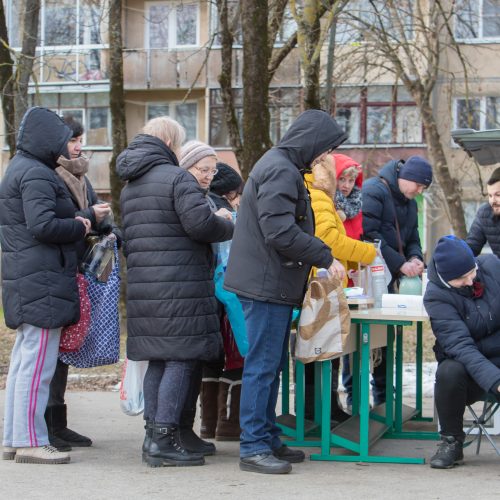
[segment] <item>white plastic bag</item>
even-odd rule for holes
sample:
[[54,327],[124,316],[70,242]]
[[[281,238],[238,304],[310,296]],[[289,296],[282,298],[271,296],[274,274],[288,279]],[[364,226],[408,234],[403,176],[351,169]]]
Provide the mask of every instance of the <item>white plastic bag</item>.
[[123,412],[128,415],[132,416],[136,416],[140,414],[144,411],[144,402],[143,385],[144,377],[148,367],[148,361],[137,361],[129,360],[126,358],[124,363],[120,388],[120,405]]

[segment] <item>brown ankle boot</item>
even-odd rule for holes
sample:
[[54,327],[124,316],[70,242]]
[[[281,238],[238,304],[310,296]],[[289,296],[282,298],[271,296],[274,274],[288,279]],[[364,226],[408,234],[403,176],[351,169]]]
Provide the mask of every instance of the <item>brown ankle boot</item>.
[[201,407],[201,418],[200,437],[204,439],[213,439],[215,436],[218,414],[218,402],[219,380],[218,378],[207,378],[202,380],[200,395]]
[[215,438],[218,441],[239,441],[241,432],[239,421],[241,386],[241,380],[235,381],[223,378],[221,378],[219,383],[218,402],[218,417]]

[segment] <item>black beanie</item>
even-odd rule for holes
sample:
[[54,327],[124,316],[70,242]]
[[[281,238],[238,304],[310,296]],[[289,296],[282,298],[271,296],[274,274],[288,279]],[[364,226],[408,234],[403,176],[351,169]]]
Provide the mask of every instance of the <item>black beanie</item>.
[[494,170],[489,179],[486,184],[490,186],[500,181],[500,167],[499,167]]
[[242,178],[237,171],[225,163],[217,162],[216,166],[217,172],[210,185],[210,190],[220,196],[224,195],[232,191],[240,190],[239,189],[243,182]]
[[410,156],[400,168],[398,178],[404,179],[418,183],[428,187],[432,182],[432,167],[426,159],[418,156]]
[[446,283],[452,280],[463,276],[474,269],[476,264],[475,258],[471,249],[465,241],[452,235],[441,237],[436,246],[433,257],[437,272]]

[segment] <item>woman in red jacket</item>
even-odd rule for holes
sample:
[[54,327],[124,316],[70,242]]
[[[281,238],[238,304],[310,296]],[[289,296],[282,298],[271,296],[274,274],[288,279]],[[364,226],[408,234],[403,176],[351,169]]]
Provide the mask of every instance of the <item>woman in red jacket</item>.
[[[361,165],[353,159],[343,154],[333,154],[335,160],[337,181],[337,187],[335,199],[335,205],[338,213],[343,222],[347,236],[357,240],[361,239],[363,231],[362,224],[362,200],[361,191],[363,180],[363,175]],[[348,409],[351,407],[352,388],[352,376],[350,372],[349,361],[349,356],[343,356],[342,382],[347,394],[346,404]],[[332,380],[338,381],[338,376],[333,376]]]

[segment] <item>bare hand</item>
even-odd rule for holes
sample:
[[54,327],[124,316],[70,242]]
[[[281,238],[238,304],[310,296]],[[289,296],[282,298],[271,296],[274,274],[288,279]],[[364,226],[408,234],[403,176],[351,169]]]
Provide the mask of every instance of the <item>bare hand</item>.
[[85,228],[85,235],[86,235],[90,232],[91,228],[91,221],[88,219],[84,218],[80,216],[76,216],[75,219],[76,220],[80,221],[84,226]]
[[403,274],[409,277],[413,277],[417,276],[421,274],[420,267],[413,261],[409,262],[406,262],[401,266],[400,271]]
[[346,271],[344,267],[338,260],[334,259],[332,264],[331,265],[328,269],[329,274],[332,276],[336,277],[340,280],[343,281],[346,276]]
[[424,270],[424,264],[421,260],[416,257],[412,257],[409,262],[413,263],[414,264],[418,267],[418,274],[420,275]]
[[230,211],[225,208],[221,208],[215,212],[215,216],[216,215],[225,219],[228,220],[232,221],[232,215]]
[[111,209],[109,203],[100,203],[102,204],[97,204],[92,206],[95,216],[97,224],[98,223],[100,223],[105,217],[111,213]]

